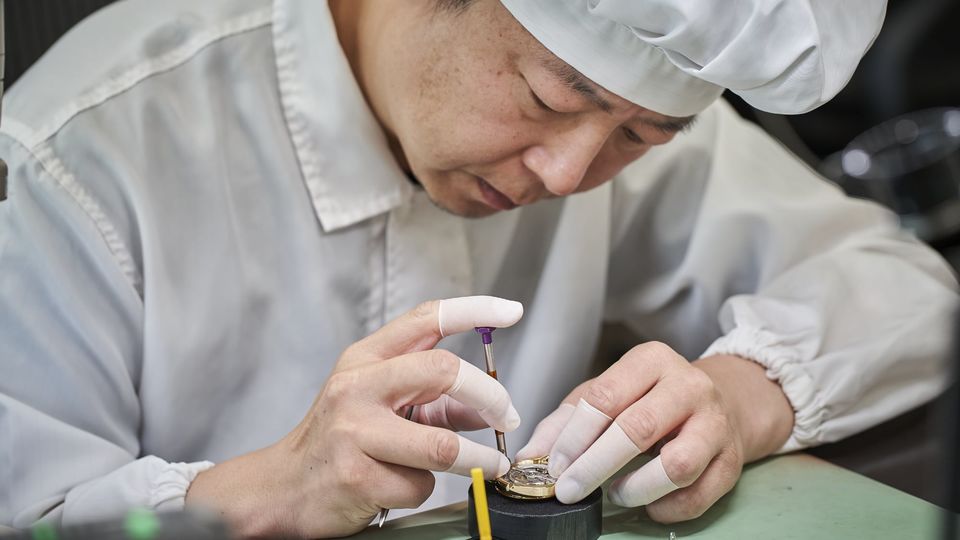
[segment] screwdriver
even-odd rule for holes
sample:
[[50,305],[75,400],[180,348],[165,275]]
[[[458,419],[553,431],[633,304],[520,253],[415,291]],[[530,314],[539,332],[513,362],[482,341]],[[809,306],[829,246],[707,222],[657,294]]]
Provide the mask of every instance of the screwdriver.
[[[495,329],[494,327],[475,327],[476,332],[480,334],[483,342],[487,373],[496,380],[497,376],[492,345],[493,343],[492,334]],[[509,459],[506,447],[504,433],[495,430],[497,449]]]

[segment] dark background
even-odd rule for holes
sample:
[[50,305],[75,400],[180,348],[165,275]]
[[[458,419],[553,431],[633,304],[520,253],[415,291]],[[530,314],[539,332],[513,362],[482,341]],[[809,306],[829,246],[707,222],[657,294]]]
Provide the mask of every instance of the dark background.
[[[894,117],[923,109],[960,106],[960,42],[956,36],[960,30],[960,0],[890,0],[884,29],[847,87],[833,101],[810,113],[796,116],[773,115],[754,110],[730,93],[725,96],[741,114],[759,124],[815,169],[846,187],[836,164],[841,152],[862,132]],[[847,440],[813,449],[812,453],[943,506],[948,506],[946,486],[959,482],[948,480],[947,471],[956,468],[957,455],[947,455],[940,441],[948,423],[940,402],[921,408]],[[88,14],[111,2],[107,0],[6,0],[6,79],[9,86],[61,35]],[[960,260],[960,226],[941,225],[927,229],[921,235],[956,265]],[[598,357],[615,360],[636,341],[619,328],[607,328]],[[940,174],[935,180],[955,186],[960,180],[960,172],[953,168],[954,174]],[[924,221],[925,215],[914,215],[909,218]],[[948,420],[957,423],[956,411]],[[950,159],[960,159],[957,151]]]

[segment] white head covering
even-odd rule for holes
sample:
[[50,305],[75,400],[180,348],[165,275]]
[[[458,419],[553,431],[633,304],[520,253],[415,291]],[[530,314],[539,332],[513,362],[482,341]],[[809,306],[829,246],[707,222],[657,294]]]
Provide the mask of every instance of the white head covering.
[[859,61],[878,33],[885,14],[886,0],[500,0],[516,19],[551,52],[608,90],[639,105],[667,115],[686,116],[701,112],[727,87],[755,107],[769,112],[790,114],[810,111],[832,98],[847,84]]

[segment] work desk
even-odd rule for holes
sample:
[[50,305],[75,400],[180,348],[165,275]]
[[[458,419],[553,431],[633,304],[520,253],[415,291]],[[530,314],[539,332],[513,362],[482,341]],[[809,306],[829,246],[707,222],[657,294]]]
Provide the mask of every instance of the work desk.
[[[713,540],[754,538],[761,540],[784,539],[939,539],[942,511],[935,505],[809,455],[795,454],[772,458],[747,466],[736,488],[698,519],[674,525],[660,525],[649,520],[642,510],[621,508],[604,499],[603,539],[667,539],[672,530],[678,539],[701,538]],[[466,501],[388,522],[382,529],[371,527],[355,537],[359,539],[424,540],[463,539],[467,537]],[[640,465],[635,461],[629,468]]]
[[[927,540],[939,539],[943,511],[930,503],[809,455],[797,454],[768,459],[746,467],[738,486],[698,519],[674,525],[660,525],[649,520],[642,510],[621,508],[604,500],[603,540],[649,539],[666,540],[672,530],[678,539],[697,538],[714,540],[735,539],[777,540],[782,539],[810,540],[814,539]],[[466,503],[462,502],[387,522],[381,530],[371,526],[354,537],[361,540],[462,540],[467,538]],[[643,463],[636,460],[625,469],[631,470]]]

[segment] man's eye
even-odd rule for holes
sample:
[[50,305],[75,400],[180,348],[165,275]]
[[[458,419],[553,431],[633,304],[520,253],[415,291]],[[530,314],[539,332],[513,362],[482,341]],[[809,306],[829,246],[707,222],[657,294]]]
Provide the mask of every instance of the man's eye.
[[534,102],[537,106],[543,110],[550,112],[558,112],[550,107],[537,96],[535,92],[531,88],[530,94]]
[[645,144],[644,139],[631,129],[624,127],[622,129],[625,136],[630,142],[637,144]]

